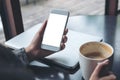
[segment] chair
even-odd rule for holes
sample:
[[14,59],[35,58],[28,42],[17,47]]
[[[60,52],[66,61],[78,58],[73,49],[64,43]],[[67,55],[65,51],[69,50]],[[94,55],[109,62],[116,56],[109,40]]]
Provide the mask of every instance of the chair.
[[118,14],[120,11],[118,9],[118,0],[106,0],[105,3],[105,15],[118,15]]
[[6,40],[8,40],[17,35],[24,31],[22,18],[21,13],[20,5],[19,0],[0,0],[1,1],[0,4],[0,12],[3,25],[3,27],[5,35]]

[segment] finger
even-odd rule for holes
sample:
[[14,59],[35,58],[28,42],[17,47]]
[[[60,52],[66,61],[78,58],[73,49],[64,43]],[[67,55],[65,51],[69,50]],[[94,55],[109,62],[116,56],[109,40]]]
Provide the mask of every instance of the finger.
[[42,26],[39,31],[39,34],[42,35],[43,35],[45,29],[47,24],[47,20],[45,20],[45,21],[42,25]]
[[65,47],[65,44],[63,43],[61,43],[61,49],[62,51]]
[[68,28],[66,28],[64,32],[64,34],[65,36],[68,32]]
[[93,72],[93,74],[91,75],[98,76],[101,69],[104,65],[108,65],[109,61],[108,59],[104,61],[99,63],[98,64]]
[[66,43],[67,41],[67,37],[68,36],[64,35],[63,34],[62,43]]
[[100,80],[116,80],[116,76],[113,74],[100,78]]

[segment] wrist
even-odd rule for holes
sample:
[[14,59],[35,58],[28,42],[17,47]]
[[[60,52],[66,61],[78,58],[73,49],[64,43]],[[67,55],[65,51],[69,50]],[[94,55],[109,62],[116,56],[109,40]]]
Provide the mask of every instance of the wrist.
[[27,56],[29,61],[32,61],[33,60],[32,49],[31,51],[30,47],[26,47],[25,50]]
[[25,48],[20,48],[22,49],[17,49],[12,51],[15,56],[16,54],[16,56],[22,63],[26,65],[30,63],[29,62],[28,57],[26,53]]

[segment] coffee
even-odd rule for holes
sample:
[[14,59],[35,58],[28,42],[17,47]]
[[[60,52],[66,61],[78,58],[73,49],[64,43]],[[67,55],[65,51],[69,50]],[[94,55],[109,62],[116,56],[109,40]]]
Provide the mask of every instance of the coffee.
[[85,80],[89,80],[90,77],[92,73],[97,65],[97,63],[98,63],[102,61],[111,57],[113,53],[113,49],[112,46],[109,45],[109,44],[102,42],[86,42],[88,43],[84,43],[84,44],[80,46],[79,51],[80,52],[79,55],[80,53],[79,57],[80,59],[79,60],[81,68],[82,75]]
[[90,53],[84,54],[84,56],[89,58],[96,59],[105,59],[106,58],[102,53],[98,52],[94,52]]

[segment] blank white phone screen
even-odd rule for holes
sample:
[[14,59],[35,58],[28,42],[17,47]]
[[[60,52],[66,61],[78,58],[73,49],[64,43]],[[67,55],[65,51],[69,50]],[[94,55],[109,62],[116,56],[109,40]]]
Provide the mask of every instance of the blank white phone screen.
[[67,19],[67,15],[63,15],[51,13],[49,17],[49,18],[45,31],[43,39],[42,44],[49,45],[51,46],[60,47],[60,44],[64,30],[66,23]]

